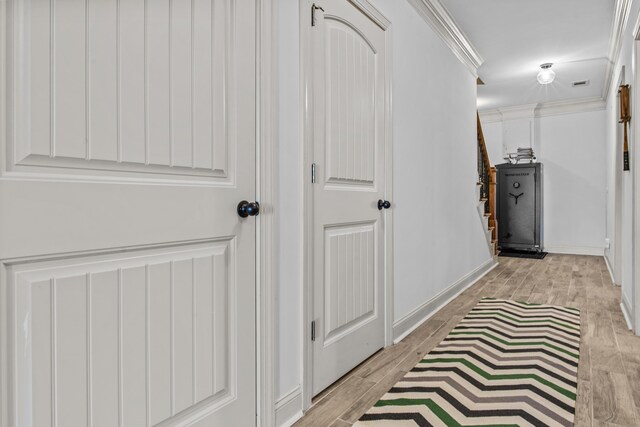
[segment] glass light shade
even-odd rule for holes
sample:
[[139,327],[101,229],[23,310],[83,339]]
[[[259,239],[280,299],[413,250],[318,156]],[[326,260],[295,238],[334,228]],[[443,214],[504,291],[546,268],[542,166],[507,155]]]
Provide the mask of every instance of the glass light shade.
[[538,73],[537,78],[538,82],[542,85],[550,84],[554,81],[556,74],[551,68],[544,68]]

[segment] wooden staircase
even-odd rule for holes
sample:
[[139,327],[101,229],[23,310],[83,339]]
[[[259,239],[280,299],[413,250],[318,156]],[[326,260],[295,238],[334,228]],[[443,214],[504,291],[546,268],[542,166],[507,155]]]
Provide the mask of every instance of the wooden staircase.
[[487,235],[488,242],[494,255],[498,253],[497,239],[498,233],[498,224],[496,218],[496,168],[491,166],[479,117],[477,114],[477,130],[478,152],[478,175],[477,192],[479,200],[479,210],[483,217]]

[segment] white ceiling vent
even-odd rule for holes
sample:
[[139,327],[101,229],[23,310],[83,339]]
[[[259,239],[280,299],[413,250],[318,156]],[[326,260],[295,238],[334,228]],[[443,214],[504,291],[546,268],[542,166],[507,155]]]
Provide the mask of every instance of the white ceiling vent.
[[588,80],[583,80],[579,81],[574,81],[572,84],[573,87],[580,87],[589,85],[590,81]]

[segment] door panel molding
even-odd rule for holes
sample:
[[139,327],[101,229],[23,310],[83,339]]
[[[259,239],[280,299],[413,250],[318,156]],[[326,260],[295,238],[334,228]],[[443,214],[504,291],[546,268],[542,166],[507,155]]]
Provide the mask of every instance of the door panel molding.
[[[326,14],[325,18],[330,46],[327,50],[326,64],[327,68],[335,68],[341,56],[345,54],[353,56],[353,69],[360,69],[363,74],[359,80],[354,79],[350,87],[344,87],[344,81],[335,82],[331,80],[332,73],[326,72],[327,97],[326,102],[332,114],[326,117],[328,134],[325,161],[326,167],[325,180],[326,184],[371,187],[376,191],[376,183],[374,182],[376,150],[375,141],[375,105],[352,105],[352,100],[374,90],[376,52],[370,41],[355,27],[342,19]],[[349,152],[349,138],[357,127],[365,130],[366,137],[353,144],[353,152]],[[351,108],[355,110],[353,117],[341,112]]]
[[[331,301],[325,304],[324,315],[325,320],[324,335],[324,346],[328,347],[348,334],[374,320],[381,314],[376,310],[377,304],[377,298],[373,287],[375,271],[368,271],[367,267],[372,266],[377,256],[376,250],[379,236],[376,235],[375,223],[367,221],[362,223],[350,224],[335,224],[325,227],[324,234],[325,261],[324,288],[325,301]],[[354,257],[341,265],[339,257],[340,251],[351,247]],[[366,305],[357,307],[355,303],[362,294],[366,295]],[[345,270],[350,273],[351,279],[342,283]],[[352,264],[355,259],[360,259],[359,265]],[[344,297],[339,291],[344,288]]]
[[[16,25],[12,26],[12,77],[9,84],[9,100],[14,116],[7,146],[7,170],[44,171],[51,173],[75,173],[79,170],[199,176],[224,182],[233,180],[235,172],[236,102],[243,88],[236,85],[238,36],[236,6],[232,0],[216,2],[194,2],[197,13],[182,6],[170,8],[162,2],[124,4],[119,9],[115,3],[95,4],[33,4],[27,0],[12,0]],[[180,43],[192,43],[191,51],[180,48]],[[147,17],[142,31],[139,22]],[[150,43],[146,40],[157,40],[165,43]],[[193,31],[191,25],[198,25],[198,31]]]
[[[32,409],[40,405],[55,406],[60,425],[79,425],[91,416],[97,423],[119,415],[118,404],[122,405],[122,415],[128,422],[137,419],[144,423],[148,414],[151,425],[170,421],[174,423],[188,413],[216,411],[236,398],[236,315],[235,275],[237,261],[235,238],[165,249],[14,265],[8,268],[8,291],[16,305],[8,307],[9,321],[13,326],[8,339],[17,351],[12,355],[15,369],[12,386],[18,409],[16,425],[47,424],[30,418],[42,413]],[[202,334],[209,323],[215,325],[211,335]],[[95,384],[120,389],[112,394],[110,389],[94,388]],[[122,395],[122,401],[112,400],[114,396]],[[145,407],[130,402],[147,402]],[[138,375],[144,376],[145,380],[137,381]]]
[[[313,108],[309,98],[309,93],[312,89],[312,60],[310,14],[312,4],[311,0],[303,0],[300,4],[300,51],[301,81],[302,131],[303,147],[301,175],[303,182],[303,263],[302,352],[302,403],[304,412],[311,407],[313,368],[313,349],[310,326],[313,319],[314,306],[312,285],[313,279],[313,190],[309,175],[313,152],[312,138],[313,134]],[[393,58],[391,22],[368,0],[344,0],[356,7],[385,32],[385,96],[384,115],[385,133],[384,137],[385,163],[385,197],[389,200],[393,200],[392,165],[392,68]],[[387,209],[383,236],[377,237],[384,240],[384,313],[379,314],[384,316],[385,338],[385,346],[393,344],[393,211]],[[367,180],[347,179],[337,179],[333,178],[317,184],[338,190],[342,189],[349,190],[375,191],[375,183]]]

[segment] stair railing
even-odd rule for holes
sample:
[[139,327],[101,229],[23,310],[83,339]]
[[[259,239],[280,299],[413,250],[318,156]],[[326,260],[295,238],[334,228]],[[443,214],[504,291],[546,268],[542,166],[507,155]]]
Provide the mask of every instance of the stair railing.
[[491,166],[479,116],[477,114],[477,131],[478,163],[478,182],[481,187],[480,195],[481,199],[485,201],[485,213],[488,217],[488,221],[489,227],[492,233],[492,242],[497,241],[497,233],[498,225],[496,219],[496,168]]

